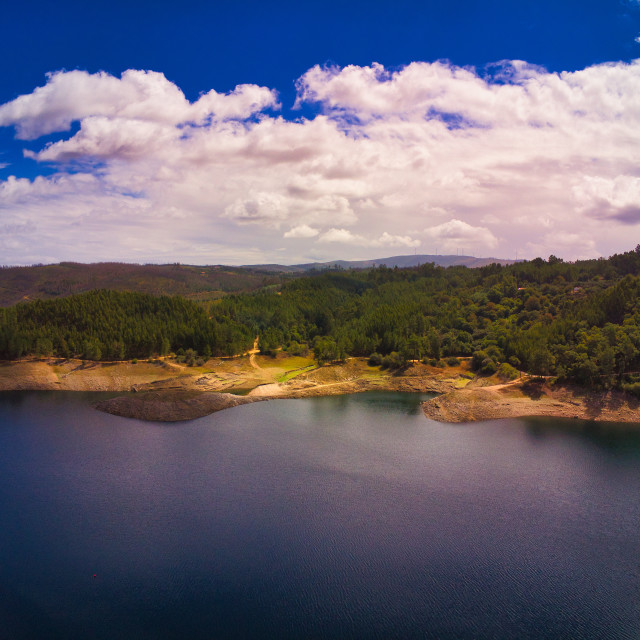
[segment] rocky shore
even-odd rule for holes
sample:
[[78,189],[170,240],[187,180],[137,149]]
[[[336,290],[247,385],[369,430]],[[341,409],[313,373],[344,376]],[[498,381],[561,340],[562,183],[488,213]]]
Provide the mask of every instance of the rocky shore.
[[185,390],[166,390],[164,391],[145,391],[117,397],[96,403],[95,408],[101,411],[115,415],[149,421],[173,422],[195,419],[229,408],[256,401],[256,398],[251,398],[224,393],[191,391]]
[[490,386],[472,386],[447,393],[423,403],[423,411],[427,417],[440,422],[458,423],[506,418],[544,416],[570,418],[586,420],[614,422],[640,423],[640,400],[619,391],[596,392],[572,387],[551,386],[546,382],[537,382],[528,380]]

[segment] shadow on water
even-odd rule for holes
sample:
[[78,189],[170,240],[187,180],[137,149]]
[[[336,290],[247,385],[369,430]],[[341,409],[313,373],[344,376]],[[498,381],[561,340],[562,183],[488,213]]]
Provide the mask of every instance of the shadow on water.
[[23,404],[27,397],[27,395],[25,392],[17,391],[4,391],[0,393],[0,405],[5,404],[14,408],[18,408]]
[[624,454],[634,457],[640,457],[640,425],[636,423],[622,423],[587,421],[568,418],[553,418],[533,417],[522,419],[528,435],[535,439],[542,440],[546,438],[561,435],[567,438],[577,439],[608,452],[618,454]]
[[421,403],[432,398],[436,394],[380,391],[368,391],[350,395],[330,396],[325,399],[330,401],[331,411],[345,412],[354,404],[368,411],[397,413],[405,415],[418,415],[421,411]]

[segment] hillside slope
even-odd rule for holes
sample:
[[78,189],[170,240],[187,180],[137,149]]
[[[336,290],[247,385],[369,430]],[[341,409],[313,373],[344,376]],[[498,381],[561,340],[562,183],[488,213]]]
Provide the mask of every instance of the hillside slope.
[[9,306],[22,301],[37,299],[48,299],[80,293],[96,289],[106,289],[144,293],[155,295],[181,295],[186,297],[210,299],[221,297],[226,293],[250,291],[280,282],[280,276],[246,268],[219,266],[201,266],[174,264],[162,265],[143,265],[120,263],[103,263],[87,264],[66,262],[58,264],[23,267],[7,267],[0,269],[0,306]]

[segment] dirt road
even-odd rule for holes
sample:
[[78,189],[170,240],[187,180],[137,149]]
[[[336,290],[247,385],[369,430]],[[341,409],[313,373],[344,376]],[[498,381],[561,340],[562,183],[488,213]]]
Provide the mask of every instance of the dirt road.
[[259,337],[257,335],[254,341],[253,348],[248,352],[250,365],[254,368],[261,369],[256,360],[256,354],[259,353],[259,349],[258,345],[259,341]]

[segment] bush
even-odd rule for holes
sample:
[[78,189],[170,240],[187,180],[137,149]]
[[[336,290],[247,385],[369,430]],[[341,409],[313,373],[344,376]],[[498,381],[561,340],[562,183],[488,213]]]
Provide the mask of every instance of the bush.
[[313,348],[315,358],[319,364],[336,361],[336,360],[343,359],[346,354],[341,353],[340,349],[336,342],[333,338],[316,336]]
[[485,350],[486,354],[492,359],[496,362],[500,362],[504,360],[504,355],[500,349],[495,345],[489,345]]
[[497,365],[493,359],[486,357],[481,364],[480,371],[485,374],[490,375],[496,373],[497,369]]
[[308,348],[306,344],[300,343],[296,341],[291,341],[286,348],[287,353],[293,356],[302,356],[308,354]]
[[131,364],[135,364],[134,365],[138,363],[138,362],[137,358],[133,358],[131,361]]
[[498,369],[498,374],[501,379],[506,380],[513,380],[519,377],[519,371],[509,364],[505,362],[506,363],[502,363]]
[[450,366],[457,366],[460,364],[460,360],[456,357],[449,357],[448,359],[447,357],[446,363]]
[[640,382],[632,382],[628,383],[624,383],[621,388],[626,392],[630,394],[640,398]]
[[395,369],[402,367],[405,363],[404,358],[397,352],[392,352],[388,355],[383,357],[382,362],[382,368]]
[[368,359],[368,362],[369,366],[377,366],[381,365],[383,360],[383,356],[381,354],[377,353],[371,353]]
[[483,362],[488,358],[487,354],[483,351],[477,351],[473,353],[471,364],[471,368],[475,371],[479,370],[483,366]]

